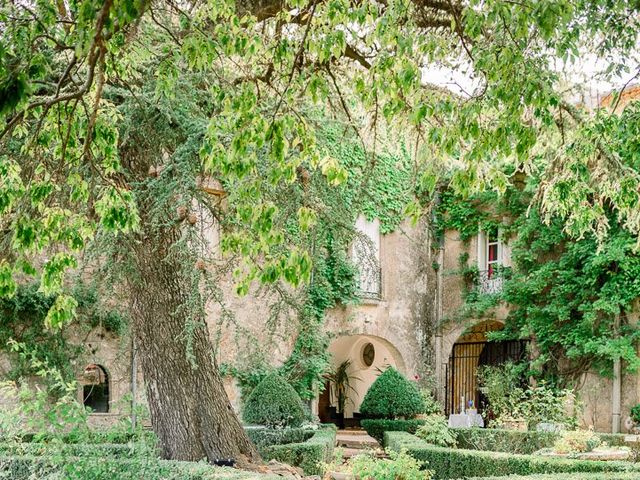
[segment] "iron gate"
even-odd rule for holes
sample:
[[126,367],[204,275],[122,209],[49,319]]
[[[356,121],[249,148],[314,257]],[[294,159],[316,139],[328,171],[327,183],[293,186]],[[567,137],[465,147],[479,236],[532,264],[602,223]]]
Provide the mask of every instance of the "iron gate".
[[460,413],[463,402],[468,409],[470,399],[480,413],[488,404],[479,389],[477,379],[477,370],[480,365],[499,365],[509,361],[517,361],[523,359],[526,351],[526,341],[519,340],[511,341],[489,342],[475,342],[457,343],[453,345],[452,352],[446,367],[446,391],[445,404],[446,414]]

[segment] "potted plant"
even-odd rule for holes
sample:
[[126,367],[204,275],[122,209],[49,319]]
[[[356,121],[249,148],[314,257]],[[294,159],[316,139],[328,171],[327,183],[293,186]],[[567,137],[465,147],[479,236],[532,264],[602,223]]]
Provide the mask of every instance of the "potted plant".
[[336,404],[336,411],[339,428],[344,429],[345,425],[344,417],[346,405],[349,399],[349,393],[351,390],[355,391],[351,383],[352,380],[359,380],[359,378],[350,375],[348,371],[351,365],[351,361],[347,359],[335,368],[332,372],[328,373],[325,377],[330,382],[331,395]]

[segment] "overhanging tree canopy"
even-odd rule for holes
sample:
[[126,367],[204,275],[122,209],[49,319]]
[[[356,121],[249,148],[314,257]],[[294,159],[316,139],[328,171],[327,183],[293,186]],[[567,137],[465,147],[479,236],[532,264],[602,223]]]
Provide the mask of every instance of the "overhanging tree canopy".
[[[78,263],[75,255],[96,237],[111,236],[116,252],[128,258],[134,329],[141,343],[153,420],[166,456],[183,459],[255,454],[228,408],[204,324],[203,300],[198,293],[197,261],[182,224],[174,219],[174,207],[201,200],[214,215],[220,211],[198,191],[197,178],[208,174],[222,180],[228,193],[224,249],[237,260],[238,291],[247,292],[252,281],[299,283],[309,279],[312,266],[308,250],[286,242],[284,214],[271,194],[305,181],[306,171],[321,173],[330,185],[345,182],[346,169],[319,146],[309,104],[338,112],[347,126],[360,135],[374,162],[380,133],[391,125],[411,138],[417,190],[431,193],[441,170],[456,166],[450,185],[461,192],[490,187],[502,190],[508,181],[497,162],[511,162],[526,171],[535,155],[550,157],[538,199],[545,214],[565,216],[572,235],[592,231],[602,238],[607,231],[605,202],[635,236],[640,228],[637,173],[621,163],[608,140],[609,124],[576,108],[567,96],[554,60],[569,63],[583,52],[592,52],[606,60],[605,70],[614,76],[635,64],[638,27],[638,3],[623,0],[539,1],[305,1],[182,2],[133,0],[11,1],[0,6],[0,204],[2,235],[0,294],[15,292],[17,274],[39,274],[44,293],[60,293],[47,318],[50,327],[59,327],[74,315],[75,299],[63,293],[64,272]],[[440,66],[462,72],[473,79],[472,91],[454,94],[428,80]],[[319,211],[303,204],[295,214],[301,231],[313,229]],[[200,381],[212,402],[195,406],[184,399]],[[187,328],[190,333],[187,351],[175,342]],[[416,201],[406,212],[419,216],[421,203]]]

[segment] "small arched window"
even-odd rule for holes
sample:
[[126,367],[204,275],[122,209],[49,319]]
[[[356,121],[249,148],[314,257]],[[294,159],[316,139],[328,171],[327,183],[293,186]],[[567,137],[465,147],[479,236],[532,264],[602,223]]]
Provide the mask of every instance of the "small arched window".
[[109,379],[106,370],[101,366],[97,364],[89,364],[85,369],[83,375],[83,404],[95,413],[108,413],[109,409]]

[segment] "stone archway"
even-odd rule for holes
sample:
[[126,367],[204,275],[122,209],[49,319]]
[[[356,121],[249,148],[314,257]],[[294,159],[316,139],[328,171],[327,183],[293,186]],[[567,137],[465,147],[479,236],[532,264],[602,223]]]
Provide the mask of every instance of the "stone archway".
[[487,342],[487,333],[500,330],[505,326],[500,322],[492,320],[477,323],[462,333],[452,346],[446,368],[445,403],[446,414],[458,413],[471,406],[482,412],[486,402],[479,389],[477,378],[478,367],[482,365],[499,365],[510,360],[521,360],[525,354],[526,341],[514,340],[495,342]]
[[[345,418],[348,424],[354,423],[359,417],[359,408],[366,393],[381,371],[391,366],[405,374],[406,367],[403,358],[398,349],[390,341],[378,336],[362,334],[337,337],[328,348],[332,356],[332,367],[335,368],[347,359],[351,362],[347,371],[351,379],[352,388],[348,395],[348,400],[345,406]],[[336,420],[336,400],[333,396],[331,387],[327,386],[320,396],[318,402],[318,414],[322,422],[332,422]]]
[[92,413],[109,413],[110,409],[110,377],[105,367],[101,364],[91,363],[85,367],[79,383],[81,390],[82,402],[84,406],[90,409]]

